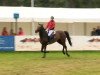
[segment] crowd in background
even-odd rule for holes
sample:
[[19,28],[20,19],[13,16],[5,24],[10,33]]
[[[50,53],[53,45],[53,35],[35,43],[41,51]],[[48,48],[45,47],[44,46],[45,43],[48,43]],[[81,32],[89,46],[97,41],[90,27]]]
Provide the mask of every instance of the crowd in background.
[[100,36],[100,26],[97,26],[97,28],[93,28],[93,30],[91,32],[91,36]]
[[[15,35],[20,35],[18,36],[23,35],[25,35],[23,30],[20,26],[18,32],[19,33],[14,33],[14,30],[12,29],[11,28],[9,32],[5,26],[2,30],[1,34],[2,36]],[[93,30],[91,32],[91,36],[100,36],[100,26],[97,26],[97,28],[93,28]]]
[[20,27],[18,33],[14,33],[14,30],[12,29],[8,32],[7,28],[5,26],[2,30],[1,36],[2,34],[2,36],[15,35],[24,35],[23,29]]

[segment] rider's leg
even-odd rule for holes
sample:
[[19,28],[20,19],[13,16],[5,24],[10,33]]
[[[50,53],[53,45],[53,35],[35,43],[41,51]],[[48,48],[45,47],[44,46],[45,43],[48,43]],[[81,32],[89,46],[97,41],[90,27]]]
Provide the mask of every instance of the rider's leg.
[[55,30],[49,30],[48,37],[49,35],[49,42],[52,38],[53,40],[53,35],[52,35],[54,31]]
[[49,30],[48,35],[48,36],[52,36],[50,35],[52,34],[54,30]]

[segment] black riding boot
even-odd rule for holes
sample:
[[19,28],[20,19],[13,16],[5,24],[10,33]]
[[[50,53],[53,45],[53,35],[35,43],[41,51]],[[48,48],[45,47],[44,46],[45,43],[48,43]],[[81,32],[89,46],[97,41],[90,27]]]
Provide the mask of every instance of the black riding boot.
[[51,40],[54,38],[54,35],[52,35],[50,36]]
[[52,41],[51,40],[51,37],[49,35],[48,37],[48,42]]
[[51,35],[49,37],[49,41],[51,41],[54,37],[55,36]]
[[48,42],[50,42],[50,36],[48,36]]

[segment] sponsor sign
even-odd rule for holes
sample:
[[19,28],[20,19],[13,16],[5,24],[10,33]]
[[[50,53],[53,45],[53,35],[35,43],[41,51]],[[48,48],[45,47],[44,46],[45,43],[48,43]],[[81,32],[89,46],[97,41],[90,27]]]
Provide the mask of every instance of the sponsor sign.
[[100,36],[72,36],[72,40],[73,46],[68,49],[75,50],[100,50]]
[[14,36],[0,36],[0,51],[10,51],[14,50]]
[[[100,50],[100,36],[71,36],[71,38],[73,46],[71,47],[68,42],[66,38],[66,43],[68,51],[71,50]],[[41,50],[41,46],[40,42],[35,42],[33,41],[35,37],[36,38],[40,38],[37,36],[16,36],[15,39],[15,45],[16,51],[40,51]],[[61,46],[63,45],[61,45],[56,42],[56,43],[51,44],[47,46],[47,50],[54,51],[54,50],[59,51],[61,51],[63,47]]]
[[18,51],[31,51],[40,50],[41,46],[40,42],[36,43],[35,41],[34,43],[34,38],[39,38],[36,36],[15,36],[15,50]]

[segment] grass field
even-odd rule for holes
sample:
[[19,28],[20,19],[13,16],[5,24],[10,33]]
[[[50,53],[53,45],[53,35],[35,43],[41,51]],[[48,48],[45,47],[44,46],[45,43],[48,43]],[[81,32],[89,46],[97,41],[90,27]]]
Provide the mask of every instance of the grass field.
[[42,53],[38,52],[0,52],[0,75],[100,75],[100,52],[98,51],[77,51],[75,52],[73,51],[68,53],[72,56],[70,57],[65,56],[61,53],[63,52],[53,52],[47,53],[47,57],[45,58],[40,58],[42,57]]

